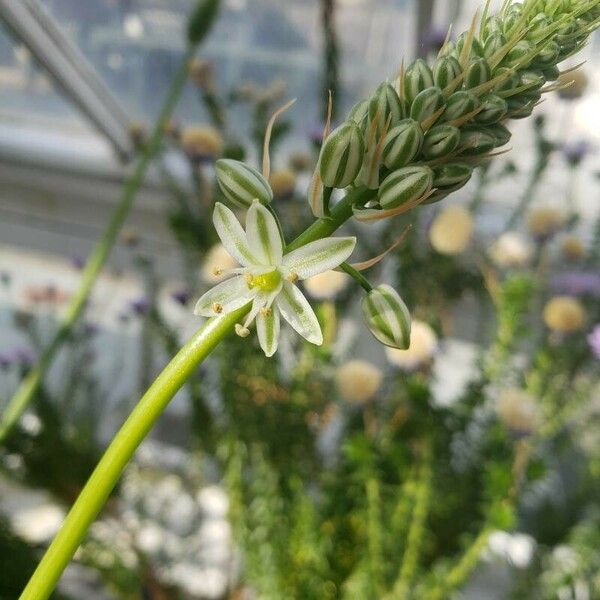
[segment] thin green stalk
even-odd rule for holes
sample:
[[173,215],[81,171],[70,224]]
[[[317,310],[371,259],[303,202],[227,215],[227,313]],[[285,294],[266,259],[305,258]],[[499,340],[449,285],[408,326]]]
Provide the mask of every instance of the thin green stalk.
[[188,74],[188,64],[197,46],[190,46],[177,72],[151,136],[143,151],[134,170],[124,188],[120,199],[112,214],[104,234],[95,247],[86,264],[79,287],[71,300],[65,316],[52,340],[42,353],[36,365],[29,371],[9,403],[0,421],[0,443],[6,438],[35,395],[48,369],[51,365],[57,352],[69,336],[72,329],[85,307],[94,285],[117,239],[119,233],[129,213],[135,197],[142,184],[150,163],[159,150],[166,124],[170,117],[183,90]]
[[348,263],[345,262],[340,265],[340,269],[347,273],[349,275],[368,293],[374,289],[366,277],[361,274],[358,270]]
[[234,326],[249,310],[249,305],[231,313],[208,320],[172,360],[154,382],[139,402],[112,441],[66,518],[61,529],[50,546],[21,596],[21,600],[44,600],[49,597],[61,574],[82,541],[89,527],[103,506],[129,460],[174,395],[193,374],[198,365],[202,362],[226,335],[231,332]]
[[368,541],[368,555],[371,584],[376,596],[381,596],[381,592],[383,581],[383,568],[384,562],[383,555],[381,502],[379,482],[374,478],[370,478],[366,483],[367,509]]
[[432,467],[432,451],[429,444],[425,449],[414,499],[415,503],[412,518],[407,537],[405,550],[399,574],[389,598],[400,600],[406,599],[410,594],[412,583],[416,573],[422,546],[426,531],[426,522],[429,512],[432,478],[433,474]]
[[[168,364],[136,406],[107,449],[66,518],[60,530],[38,566],[19,600],[44,600],[49,597],[63,571],[69,562],[90,526],[103,506],[125,467],[142,441],[174,395],[193,374],[196,368],[247,313],[251,304],[228,314],[210,319]],[[318,220],[289,245],[288,250],[329,235],[342,225],[352,213],[351,204],[360,199],[362,195],[354,192],[349,194],[336,205],[332,218]]]

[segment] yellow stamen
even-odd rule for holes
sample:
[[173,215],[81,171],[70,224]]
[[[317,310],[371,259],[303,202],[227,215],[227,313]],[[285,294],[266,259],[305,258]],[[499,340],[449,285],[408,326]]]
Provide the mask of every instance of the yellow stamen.
[[287,280],[291,283],[295,283],[297,282],[299,278],[298,274],[294,272],[290,272],[288,276],[287,275]]
[[219,303],[215,303],[217,302],[213,303],[211,307],[213,311],[217,314],[219,314],[223,312],[223,306]]
[[249,329],[246,327],[240,324],[236,324],[235,327],[235,332],[238,336],[243,338],[247,337],[250,333]]

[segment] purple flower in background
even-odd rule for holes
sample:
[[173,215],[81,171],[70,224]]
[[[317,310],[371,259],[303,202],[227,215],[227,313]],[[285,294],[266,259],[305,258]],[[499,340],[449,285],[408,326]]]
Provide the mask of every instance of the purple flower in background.
[[445,42],[448,31],[448,28],[444,28],[437,26],[432,26],[425,34],[423,42],[423,46],[426,53],[431,52],[437,53],[441,49]]
[[600,273],[594,272],[578,271],[559,274],[553,277],[551,281],[551,286],[553,290],[559,293],[575,296],[589,295],[595,297],[600,297]]
[[36,359],[36,355],[34,351],[28,347],[22,346],[14,349],[15,362],[19,362],[23,367],[28,367],[32,366]]
[[591,145],[585,140],[580,140],[563,144],[561,150],[566,161],[573,167],[578,166],[591,150]]
[[180,288],[182,289],[174,290],[171,294],[171,298],[176,302],[183,306],[187,305],[191,298],[191,291],[186,288]]
[[141,316],[145,314],[150,307],[150,303],[145,297],[141,297],[132,301],[131,301],[130,305],[131,309],[137,316]]
[[10,355],[6,352],[1,352],[0,355],[0,368],[1,370],[5,370],[9,368],[13,362]]
[[78,270],[82,270],[86,263],[86,262],[85,258],[79,255],[75,255],[71,257],[71,263],[74,268]]
[[587,337],[587,340],[592,353],[596,359],[600,360],[600,323],[594,326],[591,332]]

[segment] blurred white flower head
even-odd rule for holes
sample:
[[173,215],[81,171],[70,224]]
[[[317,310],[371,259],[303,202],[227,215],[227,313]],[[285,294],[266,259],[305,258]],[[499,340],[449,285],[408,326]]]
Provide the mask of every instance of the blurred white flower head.
[[516,567],[520,569],[526,568],[532,560],[536,545],[534,538],[528,535],[520,533],[510,533],[503,531],[495,531],[490,535],[488,543],[489,548],[492,553],[508,561]]
[[493,263],[498,267],[502,268],[521,267],[527,264],[532,255],[533,249],[531,245],[523,236],[516,232],[506,232],[499,237],[489,249],[488,254]]
[[342,397],[349,402],[360,404],[368,401],[376,394],[380,387],[382,380],[382,372],[374,365],[368,362],[360,360],[351,360],[337,369],[335,376],[337,387]]
[[39,505],[22,509],[12,517],[12,527],[18,535],[27,541],[34,544],[39,544],[47,542],[52,539],[59,529],[65,516],[64,510],[55,504],[51,503],[44,503]]
[[315,299],[326,300],[330,300],[334,298],[347,287],[349,279],[347,275],[341,272],[333,270],[329,270],[316,275],[305,280],[304,285],[309,294]]
[[438,253],[449,255],[454,255],[459,254],[466,250],[471,240],[473,232],[474,225],[472,217],[468,210],[463,207],[457,206],[448,206],[441,210],[434,219],[429,232],[429,239],[432,246]]
[[411,329],[410,340],[410,345],[407,350],[403,350],[387,347],[385,350],[388,361],[393,365],[405,370],[412,370],[429,363],[433,358],[438,346],[438,339],[436,333],[427,323],[417,320],[413,320]]
[[226,277],[225,272],[238,266],[237,262],[229,253],[221,243],[217,243],[209,250],[203,263],[201,269],[201,278],[206,283],[213,284],[222,280]]
[[507,388],[501,390],[497,399],[495,408],[499,419],[506,427],[516,434],[525,435],[529,434],[536,429],[539,421],[539,413],[538,406],[534,398],[524,390],[517,388]]

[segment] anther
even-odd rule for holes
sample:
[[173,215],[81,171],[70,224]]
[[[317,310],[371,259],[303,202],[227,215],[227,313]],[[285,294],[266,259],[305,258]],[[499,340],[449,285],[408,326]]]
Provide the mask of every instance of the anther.
[[211,307],[213,311],[217,314],[219,314],[223,312],[223,308],[222,304],[214,302]]

